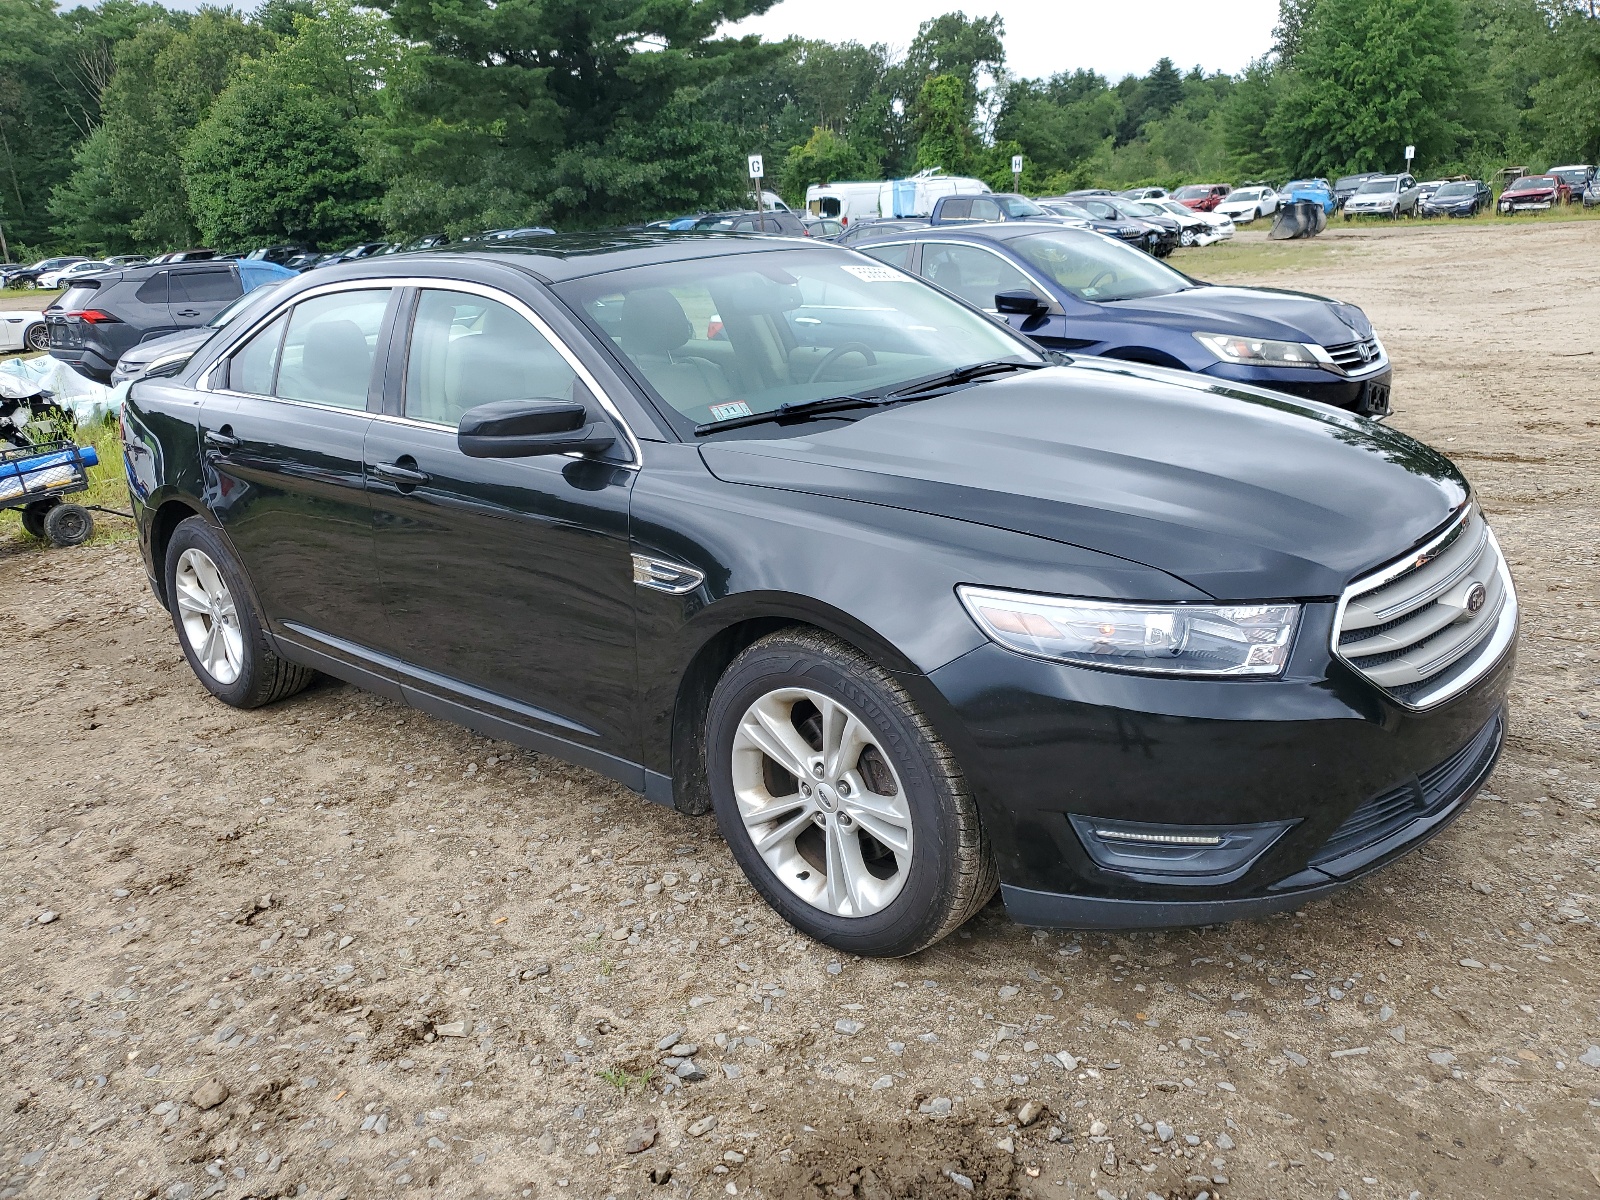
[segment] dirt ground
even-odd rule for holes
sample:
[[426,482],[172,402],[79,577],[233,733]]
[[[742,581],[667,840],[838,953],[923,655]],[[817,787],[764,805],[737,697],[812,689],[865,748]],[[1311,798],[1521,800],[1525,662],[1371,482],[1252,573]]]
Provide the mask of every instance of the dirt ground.
[[[909,961],[854,961],[797,937],[757,900],[707,820],[678,817],[589,775],[329,682],[276,707],[240,714],[211,701],[190,674],[128,543],[57,552],[0,544],[0,728],[7,751],[0,822],[0,1197],[445,1197],[1135,1197],[1579,1197],[1600,1193],[1600,555],[1599,222],[1516,228],[1336,228],[1315,243],[1194,253],[1185,270],[1342,296],[1369,311],[1396,361],[1396,425],[1447,450],[1474,480],[1514,567],[1526,611],[1510,747],[1487,790],[1448,832],[1397,865],[1302,913],[1225,927],[1118,937],[1020,929],[994,904],[957,936]],[[671,1049],[707,1078],[687,1083],[658,1063]]]

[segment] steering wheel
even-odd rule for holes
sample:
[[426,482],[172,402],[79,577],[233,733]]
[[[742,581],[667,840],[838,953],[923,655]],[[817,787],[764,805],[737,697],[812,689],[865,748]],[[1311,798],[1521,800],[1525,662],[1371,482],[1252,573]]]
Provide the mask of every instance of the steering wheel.
[[828,352],[815,368],[808,379],[807,384],[815,383],[832,364],[848,353],[856,353],[861,355],[868,366],[876,366],[876,357],[874,351],[864,343],[857,341],[852,341],[840,345]]
[[1099,286],[1103,280],[1112,279],[1113,281],[1116,277],[1113,269],[1108,268],[1104,270],[1093,279],[1086,290],[1094,291],[1098,290]]

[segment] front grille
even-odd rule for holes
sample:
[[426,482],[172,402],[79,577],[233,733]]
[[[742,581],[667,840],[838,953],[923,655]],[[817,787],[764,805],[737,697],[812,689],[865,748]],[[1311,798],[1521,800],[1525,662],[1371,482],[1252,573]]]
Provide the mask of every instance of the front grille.
[[1383,356],[1382,348],[1376,336],[1341,344],[1325,347],[1334,364],[1346,372],[1357,372],[1379,361]]
[[1407,707],[1427,708],[1463,691],[1495,665],[1514,640],[1518,607],[1513,584],[1496,539],[1474,504],[1442,534],[1415,553],[1352,585],[1344,594],[1335,626],[1334,649],[1337,656]]
[[1448,759],[1408,781],[1365,802],[1349,816],[1311,860],[1313,866],[1324,865],[1347,854],[1377,844],[1418,819],[1437,814],[1462,799],[1486,771],[1498,749],[1502,733],[1503,718],[1496,716],[1472,740]]

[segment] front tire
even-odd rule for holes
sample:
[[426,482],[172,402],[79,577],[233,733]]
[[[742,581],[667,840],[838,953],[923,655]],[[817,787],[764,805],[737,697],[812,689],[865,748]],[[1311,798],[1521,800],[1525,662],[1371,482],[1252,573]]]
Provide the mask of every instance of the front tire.
[[186,658],[199,681],[218,699],[236,708],[251,709],[273,702],[305,689],[315,676],[313,671],[278,657],[269,646],[240,569],[225,541],[200,517],[190,517],[179,524],[168,545],[165,562],[165,582],[170,611]]
[[850,954],[896,958],[915,953],[954,931],[989,900],[996,887],[995,866],[974,800],[954,759],[904,688],[889,674],[837,639],[816,630],[784,630],[753,644],[730,665],[713,694],[706,721],[707,773],[719,827],[746,875],[775,911],[806,935]]

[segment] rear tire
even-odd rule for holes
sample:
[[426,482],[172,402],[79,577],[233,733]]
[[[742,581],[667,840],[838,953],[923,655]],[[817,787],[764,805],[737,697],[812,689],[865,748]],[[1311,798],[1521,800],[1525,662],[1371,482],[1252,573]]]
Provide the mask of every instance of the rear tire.
[[216,698],[236,708],[251,709],[280,700],[304,689],[315,677],[315,672],[281,658],[270,648],[241,570],[225,540],[200,517],[190,517],[178,525],[168,545],[164,567],[167,601],[184,654],[197,678]]
[[24,530],[32,536],[41,540],[45,539],[44,521],[50,509],[60,502],[55,500],[44,500],[31,503],[22,510],[20,517]]
[[88,510],[76,504],[60,503],[49,508],[43,515],[41,523],[43,536],[56,548],[68,548],[80,545],[89,540],[94,531],[93,517]]
[[25,340],[27,348],[32,351],[47,351],[50,344],[48,326],[41,323],[33,326],[28,329]]
[[996,887],[996,868],[975,802],[954,757],[899,682],[846,644],[820,631],[790,628],[749,646],[728,668],[712,695],[706,726],[707,775],[719,828],[748,878],[773,909],[804,934],[844,952],[879,958],[911,955],[953,932],[987,902]]

